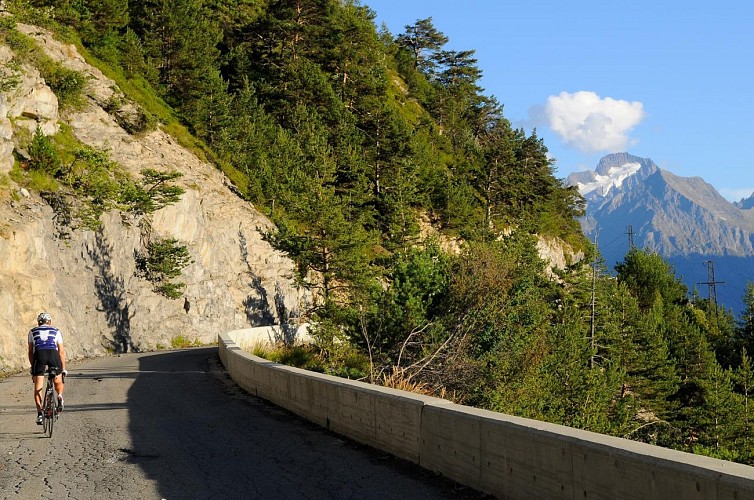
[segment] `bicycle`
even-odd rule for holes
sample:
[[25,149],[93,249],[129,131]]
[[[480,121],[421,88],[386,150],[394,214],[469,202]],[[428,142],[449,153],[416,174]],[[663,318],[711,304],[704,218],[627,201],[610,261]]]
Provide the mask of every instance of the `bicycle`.
[[[59,413],[57,403],[57,397],[54,385],[54,379],[59,373],[59,369],[55,367],[48,367],[45,372],[47,379],[43,401],[42,409],[43,423],[43,432],[51,438],[53,433],[54,423],[57,419]],[[65,380],[65,373],[63,376],[63,384]]]

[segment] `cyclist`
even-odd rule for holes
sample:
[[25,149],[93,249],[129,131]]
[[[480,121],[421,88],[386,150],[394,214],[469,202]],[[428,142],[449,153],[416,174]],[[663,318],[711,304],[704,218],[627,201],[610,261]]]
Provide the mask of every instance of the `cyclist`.
[[66,359],[61,331],[51,325],[52,319],[49,313],[43,312],[37,316],[38,326],[31,329],[28,335],[28,355],[31,366],[31,372],[34,388],[34,399],[37,410],[37,424],[42,425],[42,395],[45,366],[54,367],[61,371],[54,381],[56,391],[58,395],[58,411],[62,411],[64,406],[63,397],[63,377],[66,373]]

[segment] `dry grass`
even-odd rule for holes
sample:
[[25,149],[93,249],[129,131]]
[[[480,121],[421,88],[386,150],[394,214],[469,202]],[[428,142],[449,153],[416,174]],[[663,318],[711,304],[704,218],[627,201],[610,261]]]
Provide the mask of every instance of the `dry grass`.
[[403,368],[396,368],[390,374],[386,373],[381,376],[378,382],[382,386],[420,394],[433,396],[435,392],[427,383],[419,381],[414,381],[406,372]]

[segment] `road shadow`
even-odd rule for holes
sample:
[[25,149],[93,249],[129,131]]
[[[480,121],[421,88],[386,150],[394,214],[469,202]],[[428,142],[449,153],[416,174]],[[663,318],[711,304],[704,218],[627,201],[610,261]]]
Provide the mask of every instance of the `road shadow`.
[[455,484],[403,460],[343,438],[240,390],[227,376],[218,360],[216,348],[202,348],[139,356],[139,369],[145,373],[137,376],[128,394],[129,430],[133,446],[120,452],[120,460],[138,465],[157,486],[162,498],[226,499],[327,499],[480,498],[479,493],[457,488]]

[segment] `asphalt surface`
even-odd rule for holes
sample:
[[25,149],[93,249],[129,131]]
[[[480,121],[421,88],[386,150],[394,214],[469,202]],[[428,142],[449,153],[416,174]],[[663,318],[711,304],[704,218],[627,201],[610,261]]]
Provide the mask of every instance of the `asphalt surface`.
[[42,426],[36,426],[30,375],[20,374],[0,382],[0,499],[15,499],[299,499],[479,499],[481,495],[402,460],[341,437],[238,389],[225,373],[213,347],[152,353],[140,353],[94,359],[69,364],[65,388],[65,410],[55,425],[52,439],[42,434]]

